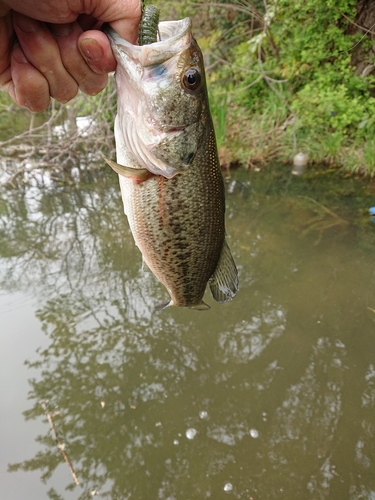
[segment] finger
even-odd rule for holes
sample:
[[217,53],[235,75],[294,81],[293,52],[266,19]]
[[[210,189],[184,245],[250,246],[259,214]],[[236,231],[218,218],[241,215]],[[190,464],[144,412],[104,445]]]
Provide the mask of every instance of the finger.
[[62,63],[59,48],[57,43],[45,24],[15,12],[13,14],[13,23],[19,42],[28,61],[44,76],[48,83],[50,95],[59,101],[65,103],[74,97],[78,90],[77,84],[73,77],[67,72]]
[[108,38],[103,32],[96,30],[90,30],[92,31],[87,31],[82,34],[79,39],[78,44],[80,51],[86,62],[94,72],[99,74],[104,73],[108,73],[115,70],[116,64]]
[[141,17],[141,2],[138,0],[119,0],[115,2],[112,0],[102,0],[101,2],[97,2],[96,8],[91,13],[94,18],[102,22],[108,22],[111,26],[118,34],[131,43],[137,43],[138,37],[138,28]]
[[0,1],[0,18],[4,18],[8,13],[10,11],[10,7],[4,4]]
[[0,4],[0,15],[3,17],[0,17],[0,86],[2,86],[10,80],[10,60],[11,48],[13,41],[13,31],[10,13],[5,14],[5,7],[2,11],[1,2]]
[[[104,58],[104,52],[95,39],[91,41],[95,44],[91,47],[89,38],[86,42],[89,48],[89,55],[85,58],[79,49],[79,38],[82,34],[82,30],[79,24],[76,22],[71,24],[59,25],[50,25],[51,32],[54,36],[59,49],[62,62],[65,68],[77,83],[82,91],[89,95],[95,95],[105,87],[107,82],[107,73],[114,70],[115,62],[112,53],[110,53],[110,61],[108,55]],[[85,63],[91,61],[97,70],[94,72],[90,65]],[[104,35],[100,32],[92,32],[95,34]]]
[[138,40],[139,27],[139,23],[141,16],[140,16],[135,19],[124,19],[112,22],[110,22],[111,27],[122,37],[129,42],[133,44],[137,44]]
[[34,112],[39,112],[45,110],[48,106],[50,101],[49,86],[47,81],[43,76],[27,59],[20,46],[18,44],[14,46],[11,59],[11,79],[4,87],[16,103],[29,109]]

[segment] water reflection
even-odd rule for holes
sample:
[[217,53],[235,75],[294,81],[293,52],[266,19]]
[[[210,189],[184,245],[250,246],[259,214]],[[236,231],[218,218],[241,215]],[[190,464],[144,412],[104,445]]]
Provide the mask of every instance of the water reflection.
[[[6,190],[1,207],[1,285],[4,290],[30,290],[41,298],[37,316],[49,343],[28,366],[39,370],[40,376],[30,380],[29,406],[24,418],[45,420],[45,434],[37,437],[41,449],[35,457],[10,466],[10,470],[40,470],[41,478],[49,484],[48,498],[73,498],[150,499],[255,498],[370,498],[375,490],[374,466],[375,402],[375,356],[373,352],[375,314],[373,254],[368,243],[373,238],[371,221],[364,222],[353,207],[356,202],[328,205],[322,179],[317,192],[312,192],[313,179],[276,179],[273,173],[254,176],[241,172],[232,178],[228,200],[228,224],[232,247],[240,269],[241,291],[232,304],[212,305],[211,311],[200,313],[176,308],[154,314],[154,305],[165,300],[165,291],[148,272],[142,271],[140,255],[132,241],[122,210],[117,182],[96,173],[84,186],[35,187],[19,192]],[[80,484],[76,486],[71,476],[64,485],[54,479],[59,466],[66,465],[53,437],[41,403],[46,404]],[[344,220],[346,224],[320,224],[336,218],[321,206]],[[320,203],[304,202],[297,192]]]

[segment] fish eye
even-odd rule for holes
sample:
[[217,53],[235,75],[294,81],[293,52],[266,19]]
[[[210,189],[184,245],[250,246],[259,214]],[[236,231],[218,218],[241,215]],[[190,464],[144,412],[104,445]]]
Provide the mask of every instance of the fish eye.
[[183,74],[182,83],[185,91],[189,93],[194,93],[198,90],[199,90],[201,82],[201,76],[200,72],[197,68],[191,67],[193,68],[190,68]]

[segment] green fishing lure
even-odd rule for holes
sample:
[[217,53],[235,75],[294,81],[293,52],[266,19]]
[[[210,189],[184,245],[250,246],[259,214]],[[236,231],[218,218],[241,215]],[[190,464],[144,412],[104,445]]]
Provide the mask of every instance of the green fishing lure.
[[145,6],[144,0],[142,0],[141,4],[142,10],[142,18],[140,23],[139,32],[139,40],[138,38],[139,45],[145,45],[157,42],[158,32],[158,28],[160,11],[157,7],[153,5],[149,5]]

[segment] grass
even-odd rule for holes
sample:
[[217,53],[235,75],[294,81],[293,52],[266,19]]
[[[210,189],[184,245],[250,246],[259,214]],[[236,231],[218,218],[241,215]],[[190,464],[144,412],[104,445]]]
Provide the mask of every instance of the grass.
[[223,165],[228,168],[232,165],[240,165],[250,168],[262,166],[274,162],[281,162],[292,163],[294,155],[298,152],[303,151],[309,153],[309,164],[323,164],[333,167],[341,167],[349,173],[375,177],[375,138],[352,139],[346,135],[327,130],[318,131],[299,128],[298,120],[294,117],[285,113],[285,109],[276,109],[268,106],[261,114],[238,116],[238,110],[228,108],[226,115],[226,136],[224,141],[221,136],[220,140],[219,155]]

